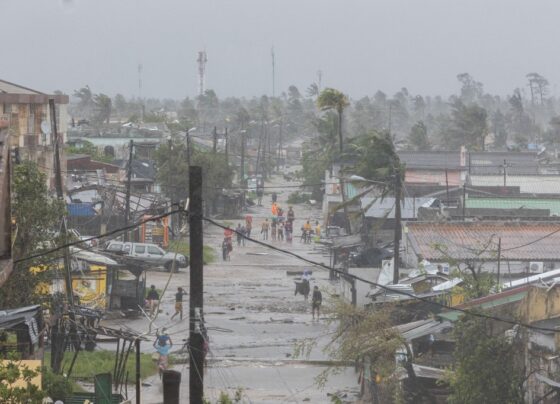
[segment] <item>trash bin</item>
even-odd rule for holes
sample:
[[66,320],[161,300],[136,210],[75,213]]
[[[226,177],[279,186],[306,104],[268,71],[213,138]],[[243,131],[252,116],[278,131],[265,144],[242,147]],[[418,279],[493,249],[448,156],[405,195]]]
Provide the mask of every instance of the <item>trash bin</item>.
[[180,395],[181,373],[173,370],[165,370],[162,376],[163,390],[163,394],[164,404],[180,404]]

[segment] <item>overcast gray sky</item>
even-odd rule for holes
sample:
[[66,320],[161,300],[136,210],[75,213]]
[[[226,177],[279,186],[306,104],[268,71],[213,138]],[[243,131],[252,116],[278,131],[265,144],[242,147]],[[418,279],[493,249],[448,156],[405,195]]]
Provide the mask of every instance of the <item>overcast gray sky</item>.
[[122,93],[128,96],[138,95],[138,62],[143,64],[143,96],[179,98],[196,95],[197,81],[196,52],[205,48],[208,54],[207,87],[215,90],[220,97],[272,94],[271,47],[276,49],[277,88],[284,90],[292,83],[302,91],[316,79],[318,70],[323,71],[323,86],[336,87],[355,98],[372,94],[379,88],[391,95],[405,85],[412,94],[448,95],[458,89],[457,73],[470,72],[490,93],[508,94],[516,87],[525,86],[525,73],[535,71],[550,79],[552,92],[560,79],[560,54],[558,50],[560,1],[501,0],[186,0],[0,0],[0,34],[3,39],[0,78],[44,91],[62,90],[68,93],[88,83],[94,92]]

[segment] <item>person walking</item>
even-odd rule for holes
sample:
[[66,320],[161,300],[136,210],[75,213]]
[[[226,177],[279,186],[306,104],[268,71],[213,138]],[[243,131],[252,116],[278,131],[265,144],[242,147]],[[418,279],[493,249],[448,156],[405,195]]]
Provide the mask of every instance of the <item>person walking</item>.
[[317,239],[320,239],[321,235],[321,226],[319,222],[320,221],[316,221],[315,232],[315,236],[316,234]]
[[312,312],[313,320],[315,320],[315,310],[317,313],[317,320],[319,320],[320,314],[320,310],[322,303],[322,295],[320,291],[319,290],[318,286],[315,286],[313,291],[312,300]]
[[245,219],[246,237],[249,238],[251,237],[252,223],[253,218],[252,217],[251,215],[246,215]]
[[287,221],[284,226],[285,236],[287,242],[291,244],[292,242],[293,224],[291,221]]
[[157,307],[159,300],[159,295],[155,287],[155,285],[151,285],[150,290],[148,291],[146,299],[147,299],[150,316],[153,316],[154,312]]
[[157,364],[160,377],[161,378],[163,373],[168,367],[169,364],[168,359],[169,353],[173,345],[172,341],[170,337],[167,333],[164,327],[161,334],[157,334],[156,339],[153,345],[159,355],[158,356]]
[[241,224],[242,223],[238,223],[236,230],[236,238],[238,247],[240,247],[242,242],[243,236],[243,230]]
[[261,236],[262,240],[268,240],[269,223],[267,218],[261,225]]
[[279,241],[283,241],[284,239],[284,224],[281,222],[278,223],[277,232],[277,240]]
[[188,293],[181,288],[183,287],[178,287],[177,292],[175,295],[175,312],[171,318],[171,321],[178,314],[180,314],[180,320],[183,320],[183,296],[187,294]]
[[293,223],[293,222],[295,219],[295,214],[293,210],[292,206],[289,206],[289,208],[287,214],[287,221]]
[[262,206],[262,199],[264,192],[263,188],[258,186],[257,187],[256,193],[257,195],[257,204],[258,206]]

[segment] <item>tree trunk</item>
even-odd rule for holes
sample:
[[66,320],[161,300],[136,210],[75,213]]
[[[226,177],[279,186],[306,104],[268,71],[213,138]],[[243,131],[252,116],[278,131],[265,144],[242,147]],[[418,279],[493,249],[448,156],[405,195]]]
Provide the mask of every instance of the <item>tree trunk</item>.
[[341,156],[343,152],[343,144],[342,125],[342,119],[343,113],[342,111],[338,111],[338,129],[339,145],[339,149]]

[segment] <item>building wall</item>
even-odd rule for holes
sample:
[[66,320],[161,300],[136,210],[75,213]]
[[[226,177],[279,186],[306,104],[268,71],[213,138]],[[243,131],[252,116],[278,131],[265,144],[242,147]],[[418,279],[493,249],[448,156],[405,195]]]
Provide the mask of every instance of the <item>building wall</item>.
[[[433,184],[446,185],[446,175],[444,170],[429,170],[407,169],[405,175],[405,182],[414,183],[428,183]],[[462,170],[448,170],[447,175],[448,186],[459,186],[463,184],[462,174]]]

